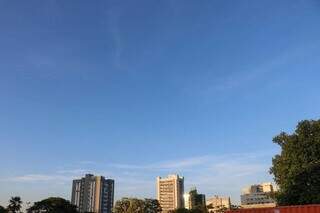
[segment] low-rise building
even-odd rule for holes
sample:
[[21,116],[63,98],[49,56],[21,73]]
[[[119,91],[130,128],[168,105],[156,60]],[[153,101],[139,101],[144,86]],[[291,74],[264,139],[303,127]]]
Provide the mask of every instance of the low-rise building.
[[275,191],[274,186],[270,183],[261,183],[263,184],[258,184],[252,185],[243,189],[242,191],[241,198],[241,207],[246,208],[272,207],[276,206],[276,204],[274,200],[271,196],[274,191]]
[[211,196],[208,200],[207,198],[206,205],[207,205],[208,211],[213,213],[218,212],[222,209],[229,209],[231,208],[231,204],[230,197],[220,197],[216,195],[212,197]]

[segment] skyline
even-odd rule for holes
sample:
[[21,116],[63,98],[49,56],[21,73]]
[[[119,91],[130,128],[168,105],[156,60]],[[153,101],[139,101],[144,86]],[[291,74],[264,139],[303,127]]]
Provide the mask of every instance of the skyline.
[[[158,163],[146,165],[114,164],[108,164],[106,171],[102,169],[90,169],[90,167],[101,167],[102,163],[84,161],[77,164],[82,165],[82,169],[61,169],[54,173],[48,174],[31,174],[9,178],[10,179],[2,179],[1,182],[12,183],[9,185],[4,185],[2,189],[19,189],[23,188],[28,190],[43,189],[41,185],[46,185],[46,190],[45,194],[39,196],[39,194],[34,198],[35,200],[43,198],[46,196],[61,196],[70,200],[72,181],[81,177],[88,173],[96,175],[101,175],[115,180],[115,201],[123,197],[156,198],[156,180],[157,176],[152,176],[153,172],[159,174],[158,176],[166,176],[172,174],[181,174],[185,179],[185,190],[187,191],[195,186],[200,192],[200,190],[209,197],[217,195],[231,196],[231,200],[235,203],[239,202],[241,190],[246,186],[267,181],[272,181],[271,175],[267,175],[268,165],[264,163],[266,155],[262,153],[254,154],[236,154],[225,156],[203,156],[184,159],[177,161],[165,161]],[[208,164],[213,163],[209,166],[203,167],[203,164]],[[117,171],[114,173],[109,172],[113,169]],[[208,175],[200,174],[204,172],[209,173]],[[214,177],[209,172],[215,172]],[[141,173],[147,173],[142,177]],[[17,193],[23,197],[23,193]],[[249,161],[254,161],[254,163],[249,163]],[[234,187],[240,187],[238,190]],[[130,171],[123,171],[124,169]],[[23,200],[27,202],[30,200]]]
[[156,177],[174,173],[185,176],[186,190],[193,186],[209,197],[213,195],[230,196],[233,202],[239,202],[241,188],[255,183],[272,181],[272,176],[268,174],[272,157],[280,150],[271,139],[282,131],[292,132],[299,121],[307,119],[319,119],[320,44],[319,14],[320,4],[316,1],[212,1],[152,0],[130,1],[98,0],[93,4],[83,0],[65,2],[58,0],[20,2],[9,0],[2,0],[0,4],[0,116],[0,170],[0,205],[6,205],[11,196],[20,195],[24,201],[35,201],[50,196],[61,196],[70,200],[72,180],[89,173],[115,179],[115,199],[127,196],[156,197]]

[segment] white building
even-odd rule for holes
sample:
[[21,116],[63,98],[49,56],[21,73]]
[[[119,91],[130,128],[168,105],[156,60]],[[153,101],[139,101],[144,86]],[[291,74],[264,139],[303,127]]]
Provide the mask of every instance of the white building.
[[192,209],[191,206],[190,198],[190,194],[188,193],[184,193],[183,198],[184,196],[184,207],[187,209]]
[[184,207],[184,200],[183,196],[184,192],[184,178],[179,176],[180,175],[169,175],[169,176],[165,178],[157,177],[157,198],[159,202],[163,212],[167,212],[171,210],[173,210]]
[[209,212],[214,212],[212,213],[218,212],[221,208],[225,207],[225,208],[229,209],[231,208],[231,204],[230,197],[220,197],[216,195],[213,197],[211,197],[207,199],[206,203]]
[[263,184],[258,184],[252,185],[243,189],[242,191],[241,198],[241,206],[244,208],[250,208],[269,207],[273,207],[276,205],[275,201],[271,198],[271,194],[275,191],[274,186],[270,183],[261,183]]

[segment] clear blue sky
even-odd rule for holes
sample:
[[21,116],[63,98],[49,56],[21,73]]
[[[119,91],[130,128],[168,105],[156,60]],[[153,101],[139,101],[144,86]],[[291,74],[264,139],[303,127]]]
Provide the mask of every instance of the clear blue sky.
[[30,0],[26,1],[0,0],[0,149],[0,204],[5,205],[10,196],[20,195],[24,201],[34,201],[50,196],[70,197],[72,178],[91,172],[116,179],[116,198],[124,196],[155,197],[155,176],[177,173],[185,176],[186,189],[194,185],[208,196],[216,194],[232,196],[232,200],[238,201],[241,188],[248,184],[273,180],[268,173],[272,156],[278,152],[278,147],[272,143],[272,137],[282,131],[292,132],[299,119],[319,119],[320,99],[320,2],[315,0],[250,1],[214,0],[106,0],[102,1],[74,0]]

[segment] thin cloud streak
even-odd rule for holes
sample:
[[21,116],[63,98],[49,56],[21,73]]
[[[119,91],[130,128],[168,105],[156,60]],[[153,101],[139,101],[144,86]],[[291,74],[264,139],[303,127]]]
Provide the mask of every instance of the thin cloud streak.
[[120,169],[131,169],[150,170],[154,170],[181,169],[190,167],[202,164],[206,162],[210,159],[210,156],[200,156],[198,157],[188,158],[180,160],[171,161],[167,161],[156,163],[145,165],[122,164],[108,164],[112,167],[114,167]]
[[113,54],[114,52],[114,64],[117,69],[122,69],[124,65],[122,58],[123,47],[123,43],[119,24],[119,17],[121,14],[121,9],[117,7],[113,7],[107,10],[107,21],[105,24],[105,26],[107,30],[110,34],[113,41],[114,47]]
[[119,163],[109,164],[109,166],[119,169],[142,170],[171,170],[175,169],[180,170],[202,165],[206,167],[213,164],[217,165],[221,165],[221,162],[228,162],[232,159],[239,161],[246,161],[250,162],[253,159],[257,159],[272,156],[265,153],[267,152],[259,152],[254,154],[252,153],[233,154],[223,155],[213,155],[215,156],[208,155],[193,157],[168,161],[164,161],[150,164],[123,164]]
[[0,181],[5,182],[19,182],[23,183],[34,182],[55,182],[68,181],[72,180],[73,176],[54,175],[46,174],[25,174],[27,175],[16,176],[14,177],[1,179]]
[[38,182],[48,184],[70,184],[73,179],[82,177],[86,173],[92,173],[96,175],[102,175],[106,177],[115,179],[116,183],[116,198],[118,199],[124,196],[154,197],[156,189],[155,186],[156,177],[149,175],[155,173],[158,175],[166,175],[170,173],[177,173],[185,177],[186,190],[193,186],[197,186],[200,191],[209,195],[216,194],[222,194],[232,196],[237,203],[241,188],[250,183],[257,183],[260,181],[271,181],[271,177],[268,170],[271,165],[265,164],[264,158],[270,158],[274,153],[269,152],[246,153],[223,155],[206,155],[175,160],[136,165],[132,164],[108,164],[103,170],[94,168],[90,169],[80,168],[60,170],[47,174],[28,174],[2,179],[0,181],[22,183],[33,183]]
[[230,75],[223,79],[222,79],[206,89],[206,92],[210,93],[213,92],[220,92],[237,89],[254,81],[265,79],[264,77],[269,74],[281,71],[279,69],[280,67],[293,61],[300,57],[303,57],[309,52],[316,48],[315,47],[320,45],[320,41],[316,41],[308,44],[299,45],[294,48],[288,49],[282,52],[282,54],[277,55],[270,59],[266,62],[254,68],[250,69],[246,71],[240,71]]

